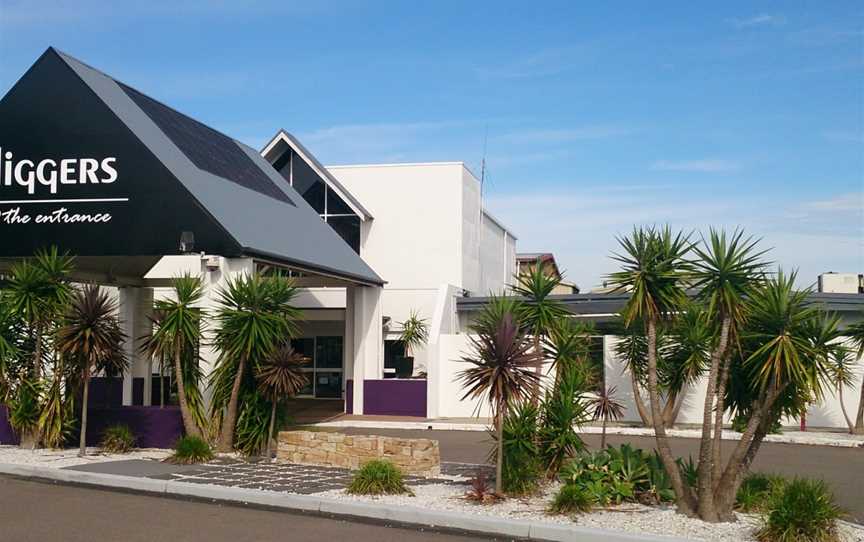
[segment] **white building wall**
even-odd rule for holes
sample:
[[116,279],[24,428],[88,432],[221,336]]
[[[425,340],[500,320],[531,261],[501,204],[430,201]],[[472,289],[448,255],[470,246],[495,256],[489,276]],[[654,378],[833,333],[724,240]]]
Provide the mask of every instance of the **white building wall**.
[[481,261],[481,236],[482,221],[481,189],[479,181],[472,175],[470,171],[463,167],[461,177],[461,204],[462,208],[461,225],[461,249],[462,277],[461,286],[473,294],[478,294],[481,290],[484,270]]

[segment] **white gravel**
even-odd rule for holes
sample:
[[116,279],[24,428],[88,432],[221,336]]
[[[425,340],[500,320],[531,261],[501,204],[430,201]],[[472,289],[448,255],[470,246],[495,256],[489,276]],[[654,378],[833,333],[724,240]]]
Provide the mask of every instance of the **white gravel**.
[[[341,490],[334,490],[318,493],[317,496],[364,502],[373,502],[397,506],[410,506],[461,513],[563,524],[574,524],[586,527],[637,533],[649,533],[704,541],[733,542],[754,541],[753,534],[759,520],[755,516],[738,514],[739,521],[735,523],[711,524],[677,514],[673,507],[651,507],[635,504],[628,504],[571,517],[558,515],[549,515],[546,511],[552,496],[557,489],[556,485],[550,485],[539,495],[528,498],[513,498],[491,505],[481,505],[465,499],[466,486],[435,484],[411,487],[416,495],[386,496],[375,497],[350,495]],[[864,527],[841,522],[842,540],[852,542],[864,541]]]
[[140,449],[124,454],[112,454],[102,453],[99,448],[88,448],[85,457],[79,457],[77,449],[52,450],[48,449],[25,450],[15,446],[0,446],[0,463],[32,465],[38,465],[53,468],[61,468],[71,466],[109,461],[136,459],[151,459],[162,460],[170,455],[172,451],[157,449]]

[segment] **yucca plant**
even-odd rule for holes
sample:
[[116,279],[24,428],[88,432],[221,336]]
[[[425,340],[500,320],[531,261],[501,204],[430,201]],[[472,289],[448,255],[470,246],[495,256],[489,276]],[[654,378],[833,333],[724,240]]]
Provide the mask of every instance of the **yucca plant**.
[[568,312],[562,303],[550,297],[556,287],[560,284],[562,277],[554,274],[546,264],[538,260],[527,272],[519,274],[515,277],[516,282],[511,288],[513,293],[524,298],[520,308],[519,318],[532,336],[535,367],[535,372],[538,377],[532,390],[531,401],[537,404],[540,398],[540,378],[545,355],[542,346],[543,341],[549,334],[558,321],[567,316]]
[[214,343],[219,353],[216,371],[222,370],[223,377],[231,376],[231,388],[226,395],[215,395],[210,409],[215,418],[222,417],[218,446],[219,451],[230,452],[233,448],[235,430],[241,386],[250,366],[262,362],[282,343],[296,333],[296,322],[303,313],[291,304],[297,292],[292,280],[281,275],[265,276],[257,273],[250,275],[242,275],[228,282],[219,292]]
[[271,402],[268,437],[265,451],[267,459],[271,458],[271,444],[274,437],[274,430],[276,418],[276,412],[279,402],[294,396],[302,390],[308,383],[308,375],[301,370],[310,362],[309,358],[296,351],[286,342],[278,347],[260,363],[256,370],[259,391]]
[[127,339],[116,316],[117,304],[100,286],[90,284],[77,291],[74,295],[57,337],[56,346],[60,354],[77,368],[80,374],[83,387],[79,447],[79,455],[83,457],[86,452],[86,439],[89,386],[91,375],[94,370],[111,366],[114,372],[123,372],[129,363],[121,346]]
[[215,456],[208,442],[200,437],[192,435],[187,435],[182,437],[176,442],[174,453],[164,461],[171,463],[180,464],[194,464],[207,462]]
[[372,460],[363,465],[354,477],[346,490],[348,494],[367,495],[413,494],[409,488],[405,485],[402,473],[397,467],[387,460]]
[[647,372],[646,376],[650,407],[650,412],[659,454],[668,473],[678,499],[678,507],[681,512],[692,516],[696,507],[695,499],[684,483],[673,456],[662,417],[658,370],[657,333],[660,322],[673,320],[686,300],[684,288],[689,271],[689,264],[686,257],[691,249],[690,236],[682,233],[674,234],[668,226],[663,228],[635,228],[630,237],[617,239],[623,252],[612,257],[621,264],[621,270],[610,275],[609,280],[615,291],[628,292],[630,296],[621,314],[626,328],[637,321],[645,325]]
[[411,310],[409,317],[405,321],[400,323],[401,331],[399,339],[404,347],[405,357],[412,357],[416,351],[427,343],[428,339],[428,321],[420,317],[416,310]]
[[134,447],[136,439],[134,434],[129,426],[124,424],[116,424],[106,428],[103,433],[99,446],[104,452],[122,454],[130,452]]
[[819,480],[795,479],[783,485],[781,489],[772,493],[768,500],[761,517],[761,526],[756,533],[756,539],[762,542],[835,542],[840,540],[837,531],[837,521],[843,514],[842,510],[835,504],[833,496],[824,482]]
[[500,319],[492,334],[485,332],[469,337],[470,353],[462,356],[461,361],[472,366],[458,373],[457,378],[466,390],[462,399],[483,399],[490,404],[496,428],[498,451],[496,455],[496,491],[502,494],[503,432],[503,422],[509,406],[524,400],[540,377],[530,370],[536,359],[532,343],[520,327],[516,315],[509,312],[499,312],[494,298],[484,310],[500,314]]
[[[203,311],[198,305],[204,294],[204,289],[199,277],[192,276],[187,273],[172,279],[171,283],[174,295],[172,299],[159,299],[154,304],[154,312],[162,318],[156,322],[150,341],[144,344],[146,351],[173,359],[174,378],[177,384],[179,406],[186,435],[202,437],[202,428],[190,406],[186,377],[195,372],[198,359],[197,350],[201,340]],[[190,382],[194,386],[197,390],[197,382]]]
[[577,430],[591,419],[590,409],[587,394],[594,384],[584,365],[571,364],[563,367],[558,380],[552,390],[545,398],[542,404],[542,418],[537,437],[540,455],[547,477],[554,477],[565,461],[572,458],[586,447]]
[[601,439],[600,449],[606,449],[606,429],[609,421],[617,421],[623,418],[624,414],[624,405],[617,400],[617,387],[613,386],[609,387],[604,386],[597,392],[595,397],[589,399],[589,405],[593,410],[593,420],[601,420],[602,424]]

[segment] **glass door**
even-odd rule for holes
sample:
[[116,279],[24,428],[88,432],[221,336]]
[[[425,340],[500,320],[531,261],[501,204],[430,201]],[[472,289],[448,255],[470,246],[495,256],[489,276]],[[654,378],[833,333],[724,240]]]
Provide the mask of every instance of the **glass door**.
[[343,359],[343,336],[319,336],[315,337],[292,339],[291,343],[295,350],[310,359],[309,363],[302,371],[308,375],[309,381],[307,385],[297,396],[303,397],[326,398],[342,399]]

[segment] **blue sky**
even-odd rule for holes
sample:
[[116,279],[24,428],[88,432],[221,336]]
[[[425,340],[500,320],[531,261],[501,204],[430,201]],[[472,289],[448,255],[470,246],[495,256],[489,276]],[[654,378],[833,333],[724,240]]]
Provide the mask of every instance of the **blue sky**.
[[552,250],[570,277],[587,290],[615,267],[609,259],[617,234],[628,232],[634,223],[667,223],[685,229],[740,226],[762,238],[779,265],[799,268],[803,285],[825,270],[864,272],[864,7],[855,2],[618,2],[330,2],[326,1],[230,2],[187,1],[126,3],[87,0],[51,2],[0,0],[0,93],[4,93],[49,44],[55,46],[257,148],[282,127],[294,133],[326,164],[451,160],[463,160],[478,174],[485,143],[488,171],[485,189],[487,207],[518,234],[520,251]]

